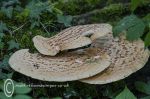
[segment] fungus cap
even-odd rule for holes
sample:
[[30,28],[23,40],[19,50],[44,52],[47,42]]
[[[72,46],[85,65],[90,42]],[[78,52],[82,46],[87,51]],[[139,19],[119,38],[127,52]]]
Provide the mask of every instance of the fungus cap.
[[149,56],[150,55],[149,50],[144,48],[144,44],[142,40],[139,39],[139,40],[131,42],[127,41],[124,36],[122,36],[119,38],[113,38],[112,34],[108,34],[105,38],[101,39],[99,39],[93,43],[92,47],[99,47],[105,50],[105,52],[109,53],[109,54],[111,58],[111,63],[109,67],[105,70],[94,76],[85,79],[79,80],[82,82],[93,84],[104,84],[109,83],[123,79],[135,72],[142,68],[148,60]]
[[48,38],[44,38],[44,37],[38,35],[33,38],[34,45],[38,51],[42,54],[47,55],[54,56],[61,51],[71,49],[73,49],[85,46],[91,44],[93,40],[97,39],[98,38],[102,37],[108,33],[112,32],[112,26],[108,24],[104,24],[105,23],[101,24],[96,24],[84,25],[74,26],[66,29],[62,31],[56,35],[52,37]]
[[60,53],[59,55],[53,56],[45,56],[41,54],[38,53],[32,54],[28,52],[28,49],[23,49],[18,51],[13,54],[9,60],[9,63],[10,65],[14,70],[19,72],[32,78],[33,78],[46,81],[59,81],[59,82],[76,80],[89,77],[94,75],[102,71],[110,65],[110,61],[109,63],[110,57],[106,54],[108,53],[103,53],[102,54],[101,49],[93,48],[91,49],[87,48],[89,49],[85,49],[82,53],[77,51],[64,53]]

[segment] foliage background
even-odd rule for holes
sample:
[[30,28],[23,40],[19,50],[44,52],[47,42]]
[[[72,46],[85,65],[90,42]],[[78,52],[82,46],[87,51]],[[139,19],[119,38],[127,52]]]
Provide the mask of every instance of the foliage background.
[[[52,88],[32,88],[26,87],[14,90],[16,91],[12,98],[15,99],[63,99],[61,98],[68,99],[137,99],[150,99],[150,62],[147,63],[145,67],[136,73],[125,79],[120,81],[109,84],[103,85],[91,85],[82,83],[77,81],[71,82],[60,83],[52,82],[47,82],[36,80],[20,74],[11,69],[8,63],[9,58],[12,53],[19,49],[25,48],[29,48],[32,52],[36,52],[33,46],[32,39],[35,35],[41,35],[49,37],[54,35],[63,29],[72,26],[80,24],[103,23],[109,23],[114,26],[114,36],[117,36],[121,31],[127,30],[127,36],[128,40],[135,40],[141,37],[145,43],[145,47],[148,47],[150,44],[150,1],[148,0],[86,0],[1,0],[0,3],[0,99],[7,99],[3,92],[3,81],[8,78],[13,79],[15,83],[24,84],[43,84],[60,85],[64,85],[69,84],[69,87],[65,87],[59,88],[58,87]],[[126,26],[122,26],[123,23]]]

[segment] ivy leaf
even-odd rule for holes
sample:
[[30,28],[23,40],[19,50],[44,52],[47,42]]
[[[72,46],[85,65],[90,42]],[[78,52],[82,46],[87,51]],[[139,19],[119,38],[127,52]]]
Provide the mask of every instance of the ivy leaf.
[[3,7],[2,5],[1,10],[8,18],[12,18],[13,10],[14,9],[13,6],[14,5],[16,6],[21,3],[17,0],[5,0],[3,3]]
[[145,40],[144,39],[145,46],[150,46],[150,32],[148,33],[147,34]]
[[8,6],[10,7],[5,8],[7,7],[2,7],[1,10],[8,18],[12,18],[13,8],[12,6]]
[[50,3],[48,1],[46,2],[39,2],[41,1],[38,2],[34,0],[33,0],[26,6],[25,10],[26,8],[27,13],[25,13],[25,16],[29,16],[31,20],[29,21],[32,23],[30,28],[32,29],[33,28],[36,26],[39,26],[40,19],[40,15],[42,15],[42,12],[51,12],[51,7],[52,7]]
[[[1,21],[0,22],[0,33],[4,33],[2,32],[4,31],[8,31],[8,29],[6,25],[6,24]],[[1,34],[1,35],[2,35],[3,34]]]
[[29,9],[30,13],[30,15],[29,15],[31,19],[34,18],[35,19],[39,19],[41,14],[42,14],[42,12],[46,11],[50,11],[51,9],[51,4],[50,6],[49,2],[38,2],[33,0],[33,1],[30,2],[26,7],[26,9]]
[[129,40],[132,41],[137,39],[141,37],[143,34],[145,27],[145,25],[143,21],[134,15],[130,15],[130,16],[125,17],[117,24],[118,25],[114,27],[113,30],[113,35],[115,36],[119,36],[119,34],[125,32],[126,33],[126,37],[128,41]]
[[17,95],[12,98],[14,99],[32,99],[30,96],[26,95]]
[[57,21],[60,23],[62,23],[67,27],[71,26],[72,16],[68,15],[69,16],[57,15]]
[[115,99],[137,99],[131,91],[126,87],[125,88],[119,95],[117,95]]
[[147,84],[143,82],[137,81],[136,83],[135,81],[135,86],[137,90],[146,94],[149,94],[150,96],[150,84]]
[[[15,89],[15,93],[20,94],[26,94],[30,92],[31,92],[32,89],[28,87],[28,86],[23,83],[17,83],[15,84],[18,85],[18,87],[16,86]],[[19,87],[19,86],[21,86],[23,87]],[[21,99],[21,98],[20,97],[20,99]]]
[[9,40],[11,41],[7,42],[9,46],[8,50],[15,49],[13,48],[19,49],[19,44],[14,41],[15,40]]
[[0,72],[0,76],[1,74],[0,79],[3,79],[12,78],[13,74],[14,73],[7,73],[9,74],[3,73],[1,70]]
[[37,7],[37,2],[33,0],[34,1],[32,1],[26,6],[26,10],[30,11],[29,12],[29,16],[32,20],[32,18],[39,19],[40,18],[41,10],[42,9],[39,9],[38,5]]
[[3,68],[8,66],[9,65],[8,62],[10,56],[9,55],[5,55],[1,63],[0,64],[0,68]]
[[131,0],[131,10],[132,12],[142,3],[141,0]]

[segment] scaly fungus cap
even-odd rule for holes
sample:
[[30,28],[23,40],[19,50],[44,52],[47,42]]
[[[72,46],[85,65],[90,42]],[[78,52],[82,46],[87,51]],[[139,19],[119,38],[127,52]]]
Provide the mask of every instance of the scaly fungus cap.
[[109,83],[120,80],[124,78],[125,78],[143,67],[148,60],[150,53],[149,55],[149,50],[144,48],[144,44],[142,40],[140,40],[140,39],[136,41],[130,42],[125,39],[125,36],[121,36],[120,38],[115,38],[115,40],[110,32],[105,38],[101,38],[95,41],[92,46],[94,47],[98,47],[102,49],[104,49],[105,52],[109,53],[109,54],[111,58],[111,63],[109,67],[105,70],[102,72],[101,72],[95,76],[91,77],[81,80],[79,80],[86,83],[95,84],[104,84]]
[[38,51],[42,54],[47,55],[54,56],[61,51],[71,49],[73,49],[85,46],[90,44],[96,39],[102,37],[107,34],[111,32],[112,32],[112,26],[108,24],[91,24],[89,25],[84,25],[74,26],[66,29],[62,31],[56,35],[52,37],[48,38],[44,38],[44,37],[38,35],[33,38],[34,45]]
[[13,54],[9,60],[9,63],[12,68],[16,71],[18,71],[18,72],[36,79],[47,81],[58,81],[60,82],[65,81],[69,81],[76,80],[89,77],[94,75],[102,71],[110,65],[110,57],[106,54],[108,53],[102,53],[102,50],[99,48],[87,48],[89,49],[85,49],[81,52],[82,51],[67,52],[61,53],[55,56],[45,56],[41,54],[37,53],[36,54],[32,54],[28,52],[28,49],[23,49],[18,51]]

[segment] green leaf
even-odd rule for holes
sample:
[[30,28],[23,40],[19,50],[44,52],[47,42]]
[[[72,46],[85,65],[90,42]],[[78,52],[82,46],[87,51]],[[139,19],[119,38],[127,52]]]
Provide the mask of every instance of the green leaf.
[[[15,93],[20,94],[25,94],[30,93],[32,89],[28,87],[28,86],[23,83],[17,83],[14,85],[16,85],[15,89]],[[20,99],[21,99],[21,98],[20,97]]]
[[71,26],[72,16],[68,15],[70,16],[57,15],[57,21],[60,23],[62,23],[67,27]]
[[143,19],[147,26],[148,26],[148,27],[150,31],[150,13],[146,15]]
[[122,33],[125,32],[126,34],[127,39],[131,41],[135,40],[141,37],[143,34],[145,27],[145,25],[143,21],[134,15],[129,15],[131,16],[127,16],[123,18],[119,23],[118,21],[117,27],[116,25],[113,29],[113,35],[115,36],[119,36],[121,32]]
[[29,9],[25,8],[21,13],[19,13],[16,17],[22,20],[23,19],[27,18],[29,15],[29,11],[30,13]]
[[[108,85],[108,86],[105,87],[105,90],[103,90],[103,96],[106,96],[112,99],[114,99],[115,96],[119,93],[120,93],[121,90],[117,89],[113,89],[117,87],[113,86]],[[116,83],[116,86],[120,84],[119,82],[117,85]],[[123,85],[122,82],[121,84]]]
[[147,97],[139,98],[142,99],[150,99],[150,96],[145,96]]
[[119,95],[117,95],[115,99],[137,99],[131,91],[126,87],[125,88]]
[[26,10],[30,12],[29,13],[30,18],[32,18],[39,19],[40,17],[40,15],[42,11],[38,6],[37,4],[39,4],[37,2],[33,0],[34,1],[32,1],[26,6]]
[[146,36],[145,41],[144,39],[145,46],[150,46],[150,31]]
[[3,68],[9,65],[8,62],[10,56],[9,55],[5,55],[3,58],[2,62],[0,64],[0,68]]
[[0,42],[0,50],[4,48],[4,43],[2,42]]
[[66,92],[64,92],[64,97],[67,98],[71,98],[73,96],[79,96],[79,95],[73,88],[69,87],[67,89],[66,87]]
[[0,76],[1,74],[0,79],[3,79],[12,78],[13,73],[7,73],[9,74],[3,73],[1,70],[0,72]]
[[33,0],[25,7],[27,8],[25,8],[27,13],[24,14],[27,15],[30,17],[31,27],[29,28],[33,29],[35,26],[39,26],[40,24],[39,25],[40,19],[40,14],[41,16],[43,12],[50,12],[51,6],[49,3],[50,2],[38,2],[34,0]]
[[8,50],[15,49],[13,48],[19,49],[19,44],[14,41],[15,40],[11,40],[8,42],[7,43],[9,46]]
[[32,23],[30,27],[32,30],[35,26],[39,26],[40,24],[40,22],[39,21],[31,20],[31,24]]
[[[136,23],[138,24],[133,26],[133,27],[128,28],[127,33],[127,39],[130,40],[135,40],[139,38],[143,35],[145,27],[144,23],[139,23],[141,22],[138,23]],[[138,20],[136,21],[138,22]]]
[[59,9],[54,7],[52,10],[58,14],[62,15],[64,13]]
[[6,7],[2,7],[1,10],[8,18],[12,18],[13,7],[11,6],[7,7],[6,9]]
[[27,10],[28,8],[30,12],[29,15],[32,20],[32,18],[36,19],[40,19],[40,14],[41,16],[42,12],[47,12],[48,10],[48,13],[51,9],[51,4],[50,6],[49,2],[38,2],[33,0],[33,1],[30,2],[26,7]]
[[[8,31],[8,29],[6,25],[6,24],[1,21],[0,22],[0,33],[4,33],[2,32],[4,31]],[[1,34],[1,35],[2,35],[3,34]]]
[[0,92],[0,99],[12,99],[12,97],[6,97],[6,95],[2,92]]
[[146,94],[149,94],[150,96],[150,84],[147,84],[143,82],[137,81],[136,83],[135,81],[135,86],[137,90]]
[[6,35],[4,33],[0,33],[0,38],[2,38]]
[[150,13],[146,15],[143,19],[149,21],[150,21]]
[[132,13],[141,3],[141,0],[131,0],[131,9]]
[[[3,90],[4,82],[3,80],[0,80],[0,90]],[[0,72],[1,72],[1,71],[0,70]]]
[[12,98],[14,99],[32,99],[30,96],[26,95],[17,95]]

